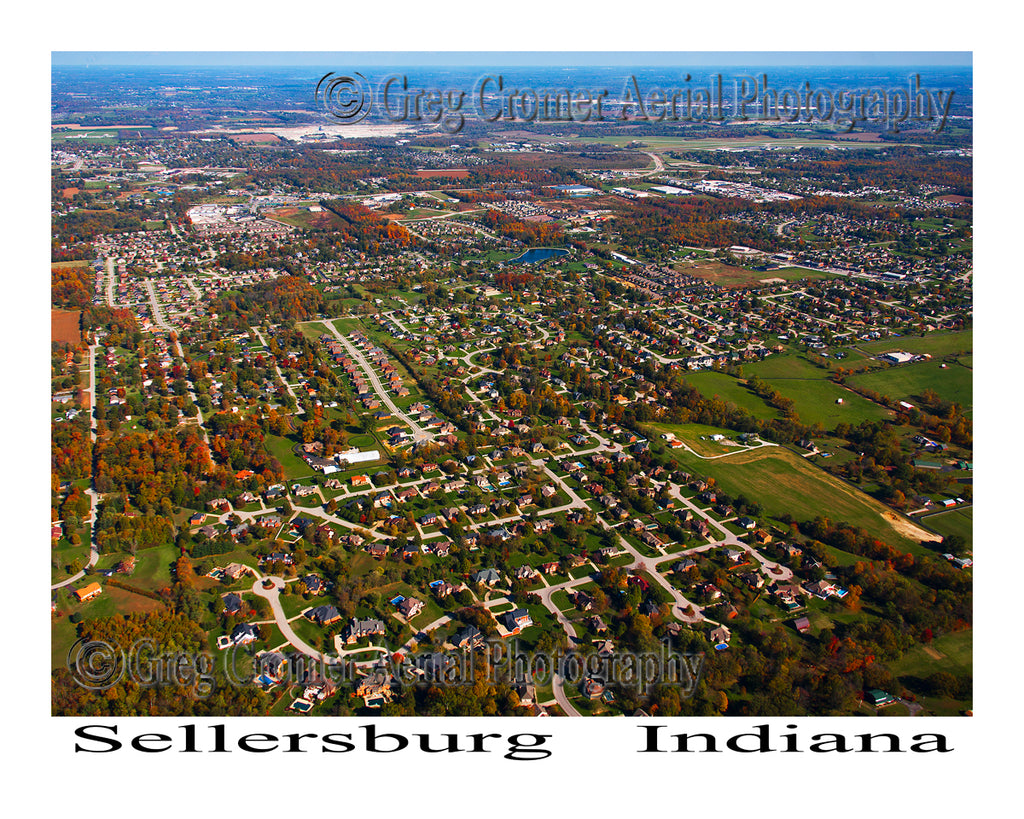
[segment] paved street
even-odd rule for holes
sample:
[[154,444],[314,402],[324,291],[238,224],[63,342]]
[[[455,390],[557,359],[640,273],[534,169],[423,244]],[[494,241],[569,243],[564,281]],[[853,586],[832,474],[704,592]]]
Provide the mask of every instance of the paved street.
[[381,401],[386,405],[393,415],[399,418],[410,427],[414,442],[431,441],[434,436],[421,427],[401,410],[397,406],[391,398],[374,369],[366,360],[360,351],[330,322],[324,322],[332,333],[345,347],[354,360],[366,375]]

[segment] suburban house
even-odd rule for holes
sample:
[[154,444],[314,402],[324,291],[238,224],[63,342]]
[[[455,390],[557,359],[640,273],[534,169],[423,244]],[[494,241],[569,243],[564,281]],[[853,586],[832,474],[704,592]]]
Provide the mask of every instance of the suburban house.
[[259,637],[257,627],[251,624],[246,623],[236,624],[230,635],[230,640],[233,645],[244,645],[256,641]]
[[326,626],[335,623],[341,619],[341,615],[334,605],[322,605],[309,610],[305,615],[308,619],[322,626]]
[[103,592],[101,587],[98,582],[93,582],[75,591],[74,593],[79,602],[85,602],[98,596]]
[[501,575],[495,568],[488,568],[475,573],[470,577],[474,583],[481,583],[488,586],[493,586],[501,581]]
[[235,593],[229,593],[222,596],[224,603],[223,613],[231,615],[240,613],[242,609],[242,601],[240,596]]
[[398,608],[399,613],[408,620],[419,614],[423,609],[425,604],[418,598],[408,597],[399,603]]
[[371,618],[360,620],[353,618],[345,628],[342,633],[342,637],[347,644],[351,644],[365,637],[381,636],[385,634],[385,626],[383,621]]
[[356,697],[362,697],[367,705],[381,705],[390,700],[392,695],[391,684],[391,676],[385,668],[377,667],[370,671],[368,675],[360,680],[355,691]]
[[474,626],[470,625],[464,627],[456,632],[450,640],[453,646],[460,649],[473,648],[483,645],[484,641],[483,634]]
[[730,630],[724,626],[720,626],[710,631],[709,638],[712,644],[717,645],[728,643],[731,636]]
[[837,590],[835,586],[827,581],[823,580],[810,583],[804,584],[804,589],[810,594],[820,599],[824,600],[831,596],[837,596]]
[[503,623],[511,634],[518,634],[522,629],[534,625],[527,609],[523,608],[517,608],[508,612],[503,615]]

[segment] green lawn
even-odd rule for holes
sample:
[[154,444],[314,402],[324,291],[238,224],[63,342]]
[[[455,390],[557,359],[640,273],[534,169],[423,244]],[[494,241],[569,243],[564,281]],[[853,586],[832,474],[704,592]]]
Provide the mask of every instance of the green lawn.
[[352,318],[342,318],[334,319],[330,322],[342,335],[347,335],[358,330],[367,330],[360,318],[354,317]]
[[906,336],[898,338],[890,338],[868,343],[857,343],[858,348],[873,355],[877,355],[889,351],[900,350],[917,354],[929,354],[936,358],[973,351],[973,330],[965,330],[951,333],[931,333],[924,336]]
[[268,453],[280,462],[288,481],[313,475],[313,469],[292,451],[294,444],[290,439],[268,433],[265,437],[265,447]]
[[820,423],[828,429],[843,421],[855,426],[865,420],[872,421],[889,417],[891,413],[886,409],[828,380],[829,372],[814,365],[798,354],[784,354],[770,357],[761,362],[743,366],[743,375],[748,376],[756,375],[767,382],[779,393],[794,402],[794,409],[802,422],[809,424]]
[[706,397],[716,397],[724,401],[730,402],[747,411],[757,419],[770,419],[776,417],[778,411],[768,405],[758,396],[753,393],[737,379],[724,373],[711,371],[687,374],[685,379]]
[[[893,672],[899,675],[926,677],[938,671],[947,671],[954,674],[971,674],[973,667],[973,629],[945,635],[934,640],[928,646],[916,645],[906,652],[902,658],[889,665]],[[932,657],[926,648],[943,656],[939,658]]]
[[701,459],[681,449],[674,450],[673,455],[683,468],[706,477],[713,477],[724,491],[735,496],[741,494],[760,503],[767,515],[777,518],[787,513],[797,520],[808,520],[823,514],[834,522],[846,522],[864,529],[892,545],[924,554],[929,552],[898,532],[882,515],[893,515],[884,505],[852,486],[808,463],[804,458],[785,448],[773,446],[761,448],[718,459]]
[[172,565],[180,555],[179,549],[173,543],[164,546],[137,552],[135,572],[126,580],[131,584],[149,590],[158,590],[171,585],[171,571]]
[[971,369],[958,363],[948,364],[944,370],[942,361],[934,360],[887,368],[851,377],[848,383],[860,388],[866,388],[894,399],[916,403],[925,390],[932,390],[945,400],[955,402],[966,408],[971,408],[973,399],[973,373]]
[[942,535],[959,535],[964,537],[968,549],[973,548],[973,507],[962,508],[923,517],[922,522],[930,528]]

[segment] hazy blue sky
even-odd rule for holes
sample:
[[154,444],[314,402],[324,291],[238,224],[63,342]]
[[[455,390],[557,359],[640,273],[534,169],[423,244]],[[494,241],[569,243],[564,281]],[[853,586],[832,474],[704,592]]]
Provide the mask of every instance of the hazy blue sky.
[[468,66],[500,65],[509,66],[590,66],[641,65],[645,66],[706,65],[813,66],[817,65],[914,66],[972,66],[972,52],[815,52],[626,52],[333,52],[120,52],[103,52],[52,52],[52,66],[108,65],[145,66],[295,66],[334,65],[343,60],[363,65]]

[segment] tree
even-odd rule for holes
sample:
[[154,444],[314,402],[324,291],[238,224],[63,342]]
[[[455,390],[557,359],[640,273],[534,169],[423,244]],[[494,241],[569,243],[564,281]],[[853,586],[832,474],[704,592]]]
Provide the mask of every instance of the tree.
[[185,587],[190,588],[194,587],[196,580],[193,566],[190,559],[183,554],[176,562],[175,567],[175,576],[178,583]]

